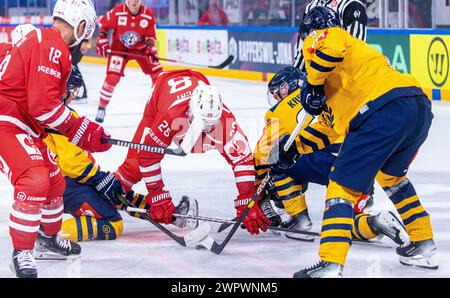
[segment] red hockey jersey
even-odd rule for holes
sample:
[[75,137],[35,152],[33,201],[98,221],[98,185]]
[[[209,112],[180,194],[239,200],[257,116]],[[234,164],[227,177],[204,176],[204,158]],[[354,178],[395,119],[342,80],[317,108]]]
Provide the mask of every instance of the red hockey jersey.
[[113,30],[111,49],[120,51],[133,50],[143,50],[146,46],[146,40],[150,38],[156,39],[156,35],[155,31],[156,21],[153,11],[149,8],[143,5],[141,5],[140,11],[136,16],[132,15],[127,5],[123,3],[108,11],[106,15],[101,18],[99,22],[100,26],[99,32],[107,34],[109,30]]
[[[7,55],[11,49],[13,44],[5,42],[0,42],[0,64]],[[0,68],[1,70],[1,66]]]
[[[144,118],[149,125],[145,129],[143,136],[146,143],[153,146],[167,147],[173,141],[179,144],[183,142],[190,125],[188,118],[189,102],[193,91],[198,85],[203,83],[210,84],[206,77],[197,71],[189,70],[181,70],[177,71],[165,72],[160,75],[155,83],[154,91],[151,98],[147,104],[144,113]],[[203,132],[193,147],[191,153],[201,153],[214,149],[218,150],[232,168],[239,194],[244,195],[253,194],[255,185],[255,172],[253,155],[246,136],[239,126],[233,113],[224,105],[220,123],[215,124],[211,131]],[[164,185],[162,181],[161,170],[159,164],[163,156],[156,154],[148,154],[149,159],[140,160],[140,167],[143,180],[149,189],[162,189]]]
[[66,85],[71,69],[71,57],[69,49],[57,29],[51,28],[49,29],[37,29],[31,32],[14,46],[0,64],[0,126],[17,126],[34,137],[39,137],[45,126],[54,127],[64,133],[74,121],[71,111],[61,103],[61,97],[66,89]]

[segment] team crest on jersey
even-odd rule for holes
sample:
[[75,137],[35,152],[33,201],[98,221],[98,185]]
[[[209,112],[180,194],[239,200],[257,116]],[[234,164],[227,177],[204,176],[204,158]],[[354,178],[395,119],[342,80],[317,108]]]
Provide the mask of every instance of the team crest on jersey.
[[227,155],[230,159],[231,161],[235,162],[241,159],[251,153],[250,149],[247,144],[248,144],[244,136],[243,136],[238,130],[234,136],[232,141],[226,144],[224,149]]
[[148,21],[144,19],[145,20],[141,20],[140,22],[140,26],[145,29],[146,28],[148,27],[149,23]]
[[29,135],[25,134],[17,134],[16,137],[22,146],[29,156],[31,160],[44,160],[44,159],[39,149],[37,148],[32,139]]
[[125,16],[120,16],[118,19],[118,25],[121,26],[126,26],[127,24],[127,17]]
[[133,31],[129,31],[125,33],[120,37],[121,42],[128,48],[133,46],[138,43],[141,39],[141,36],[135,32]]
[[123,63],[123,57],[119,56],[112,56],[111,60],[110,61],[109,67],[109,71],[120,73],[122,69]]

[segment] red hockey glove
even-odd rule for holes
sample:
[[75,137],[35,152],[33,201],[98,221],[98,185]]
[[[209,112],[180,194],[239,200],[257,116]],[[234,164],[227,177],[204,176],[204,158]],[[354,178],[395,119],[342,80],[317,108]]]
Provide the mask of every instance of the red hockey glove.
[[[267,227],[271,224],[270,220],[266,217],[260,208],[258,204],[254,204],[252,208],[248,212],[246,216],[243,221],[246,228],[250,234],[259,234],[259,229],[266,233]],[[235,201],[235,206],[238,219],[247,207],[248,202],[249,202],[253,195],[252,193],[248,195],[239,195]]]
[[153,40],[152,42],[151,40],[147,42],[144,54],[150,57],[152,63],[155,64],[159,63],[159,57],[157,52],[157,48],[154,45]]
[[109,42],[107,36],[101,35],[99,35],[97,39],[97,54],[98,54],[104,57],[107,57],[109,53],[108,52],[109,48],[110,50]]
[[152,193],[147,196],[147,202],[150,207],[149,214],[152,219],[160,223],[169,224],[173,221],[172,217],[175,212],[175,207],[172,201],[171,197],[170,192],[164,190],[160,190]]
[[109,139],[110,135],[104,131],[104,128],[96,123],[92,122],[86,117],[82,117],[77,120],[75,124],[69,131],[66,135],[69,141],[79,147],[85,150],[92,152],[101,152],[106,151],[111,148],[112,144],[103,143],[100,139]]

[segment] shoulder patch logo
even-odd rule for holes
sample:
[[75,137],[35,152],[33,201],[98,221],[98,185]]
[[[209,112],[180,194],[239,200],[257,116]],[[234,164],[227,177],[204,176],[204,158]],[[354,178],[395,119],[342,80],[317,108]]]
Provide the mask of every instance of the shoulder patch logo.
[[121,26],[126,26],[127,24],[127,17],[125,16],[119,16],[118,21],[118,25]]
[[148,27],[149,23],[148,21],[144,19],[145,20],[141,20],[140,23],[140,27],[145,29],[146,28]]
[[[318,43],[319,43],[326,38],[327,34],[328,34],[328,30],[326,30],[320,34],[313,43],[310,48],[307,49],[308,52],[312,54],[313,53],[315,52],[315,49]],[[315,33],[313,38],[311,35],[312,33],[310,35],[312,39],[318,34],[314,31],[313,32]]]

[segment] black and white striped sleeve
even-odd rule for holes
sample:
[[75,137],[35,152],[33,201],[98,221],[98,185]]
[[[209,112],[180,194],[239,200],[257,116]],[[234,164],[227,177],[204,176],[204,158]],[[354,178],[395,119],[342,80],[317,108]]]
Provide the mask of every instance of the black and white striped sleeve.
[[368,20],[365,6],[359,1],[350,1],[352,2],[346,1],[349,3],[343,7],[342,20],[343,26],[350,34],[359,39],[366,41],[367,31],[367,26]]
[[295,58],[294,58],[292,66],[299,69],[300,71],[305,72],[306,72],[305,63],[302,51],[303,43],[303,42],[300,37],[300,33],[297,41]]

